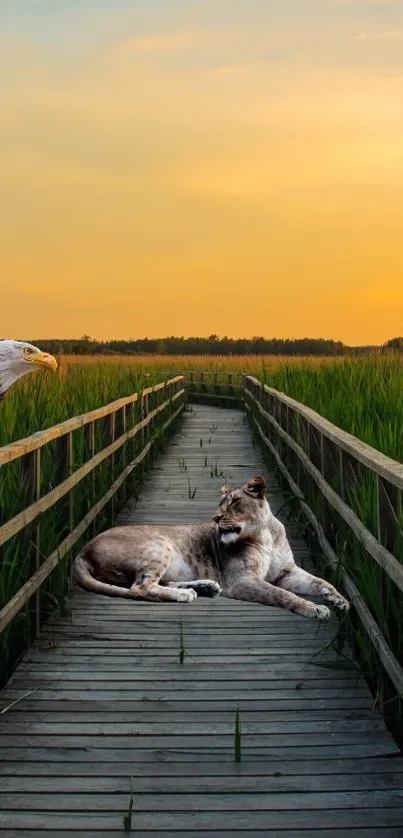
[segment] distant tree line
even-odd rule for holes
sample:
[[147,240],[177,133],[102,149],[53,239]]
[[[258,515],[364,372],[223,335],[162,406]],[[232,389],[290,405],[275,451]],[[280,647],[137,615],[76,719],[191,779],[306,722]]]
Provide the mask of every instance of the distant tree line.
[[[86,335],[79,339],[37,339],[30,341],[53,354],[75,354],[80,355],[103,354],[107,355],[116,354],[187,355],[271,355],[294,356],[338,356],[368,352],[376,348],[375,346],[349,347],[340,341],[307,338],[299,339],[283,339],[258,337],[234,339],[212,335],[206,338],[196,337],[187,338],[171,336],[163,338],[99,341]],[[395,338],[385,344],[385,348],[403,349],[403,338]]]

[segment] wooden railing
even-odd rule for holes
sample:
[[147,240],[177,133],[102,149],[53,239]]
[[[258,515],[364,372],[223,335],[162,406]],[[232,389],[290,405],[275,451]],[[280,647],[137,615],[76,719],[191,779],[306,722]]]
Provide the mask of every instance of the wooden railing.
[[[21,534],[32,523],[30,544],[35,554],[35,570],[0,611],[0,633],[4,630],[34,595],[36,634],[40,627],[40,611],[39,592],[43,584],[102,512],[109,505],[109,517],[112,522],[115,513],[114,502],[118,492],[128,479],[145,460],[156,442],[165,436],[169,428],[182,411],[184,404],[184,376],[177,376],[167,381],[146,389],[142,393],[120,399],[96,410],[69,420],[0,449],[0,466],[6,466],[14,461],[19,461],[20,472],[19,485],[23,488],[24,508],[0,526],[0,548]],[[63,500],[67,535],[42,562],[40,517],[55,508]],[[42,495],[41,461],[51,445],[55,446],[54,460],[56,467],[55,486]],[[81,520],[77,521],[73,493],[89,476],[85,488],[86,505],[90,507]],[[96,496],[95,471],[103,463],[107,465],[108,482],[102,483],[106,491],[93,503]],[[84,445],[84,462],[75,468],[75,443],[78,432],[82,435],[81,441]],[[116,459],[119,454],[119,465]]]
[[186,394],[188,399],[195,402],[200,401],[205,401],[211,403],[216,403],[219,405],[236,406],[241,403],[243,395],[242,389],[243,381],[243,373],[202,371],[184,371]]
[[[401,544],[402,533],[401,526],[403,479],[403,465],[394,461],[337,427],[309,408],[249,376],[245,376],[244,383],[245,403],[260,440],[272,456],[294,495],[298,497],[303,510],[316,535],[329,564],[336,572],[374,649],[398,696],[403,697],[403,670],[392,649],[394,632],[384,625],[382,631],[366,598],[340,559],[335,540],[335,530],[343,524],[348,544],[348,533],[357,540],[364,553],[386,576],[382,578],[395,586],[396,601],[400,604],[403,591],[403,565],[394,555],[396,546]],[[365,480],[365,472],[376,486],[376,536],[362,521],[352,507],[359,493],[360,481]],[[389,595],[390,584],[386,587],[380,578],[380,597]],[[309,495],[316,504],[316,514],[308,501]]]

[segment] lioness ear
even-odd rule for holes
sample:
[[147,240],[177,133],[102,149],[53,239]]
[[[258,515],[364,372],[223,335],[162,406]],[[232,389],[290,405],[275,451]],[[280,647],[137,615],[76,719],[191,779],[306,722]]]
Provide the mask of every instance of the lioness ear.
[[266,483],[264,477],[257,475],[252,478],[244,485],[243,489],[246,493],[256,498],[262,499],[265,495],[266,491]]
[[222,498],[227,495],[231,493],[233,490],[232,486],[231,486],[227,484],[222,487],[221,488],[221,494]]

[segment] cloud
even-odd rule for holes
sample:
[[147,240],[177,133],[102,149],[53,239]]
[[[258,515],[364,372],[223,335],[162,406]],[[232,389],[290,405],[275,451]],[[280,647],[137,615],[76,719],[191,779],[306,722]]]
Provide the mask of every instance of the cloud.
[[135,37],[124,42],[120,45],[123,50],[145,56],[166,56],[188,51],[198,47],[205,49],[222,45],[224,43],[235,43],[241,36],[240,32],[230,29],[217,29],[198,26],[190,28],[179,28]]
[[192,48],[202,42],[202,34],[200,31],[188,29],[189,30],[180,30],[137,37],[123,43],[122,48],[131,52],[146,55],[156,55],[173,53]]
[[403,41],[403,30],[396,29],[382,32],[375,32],[369,33],[364,31],[354,36],[355,40],[365,40],[374,42],[379,41],[399,42]]
[[[383,8],[401,6],[401,0],[330,0],[330,5],[334,7],[335,6],[344,6],[353,8],[356,7],[378,7]],[[329,6],[329,0],[328,1]]]
[[374,36],[380,40],[393,41],[403,41],[403,30],[389,30],[391,31],[382,32]]

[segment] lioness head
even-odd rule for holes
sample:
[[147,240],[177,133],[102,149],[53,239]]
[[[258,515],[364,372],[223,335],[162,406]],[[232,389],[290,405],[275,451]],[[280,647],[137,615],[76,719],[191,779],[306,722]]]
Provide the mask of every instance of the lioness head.
[[235,543],[240,540],[256,536],[264,524],[267,513],[268,505],[265,498],[266,486],[264,478],[260,476],[255,476],[237,490],[227,485],[222,488],[219,509],[213,519],[219,529],[220,542],[227,545]]

